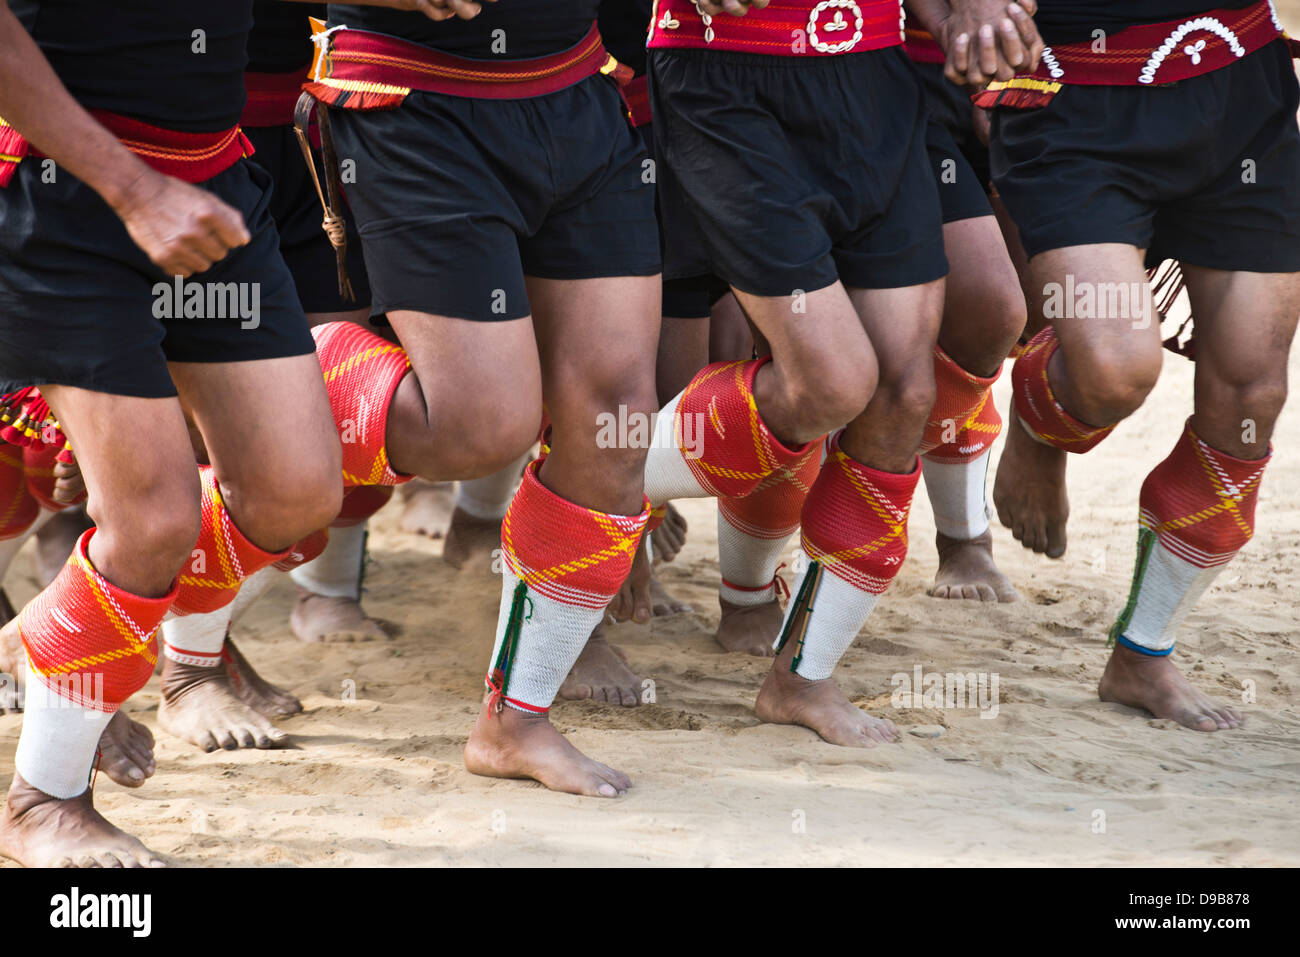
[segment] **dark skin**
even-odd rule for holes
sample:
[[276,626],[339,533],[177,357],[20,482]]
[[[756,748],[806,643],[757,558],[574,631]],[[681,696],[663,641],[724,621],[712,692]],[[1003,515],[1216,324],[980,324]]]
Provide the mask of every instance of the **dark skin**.
[[[0,11],[0,113],[38,149],[95,192],[122,221],[131,240],[167,275],[184,277],[203,272],[251,238],[240,213],[208,191],[156,171],[127,149],[73,99],[35,42],[13,14],[5,0]],[[63,386],[42,390],[79,446],[90,495],[90,512],[100,530],[92,542],[89,557],[99,573],[119,587],[140,595],[164,595],[197,534],[198,485],[184,418],[177,400],[121,397]],[[258,469],[275,458],[235,462],[229,438],[218,425],[218,408],[238,420],[228,398],[259,379],[297,395],[296,422],[282,424],[284,434],[307,445],[305,458],[292,449],[288,464],[303,464],[297,476],[292,468],[277,470],[322,512],[338,508],[322,481],[336,482],[338,462],[313,454],[323,447],[318,429],[333,431],[317,366],[311,355],[254,362],[175,365],[170,369],[180,391],[193,402],[219,471],[239,477],[233,488],[222,478],[223,498],[246,536],[273,551],[306,534],[295,525],[315,522],[310,510],[293,519],[287,506],[291,496],[268,497],[260,492],[267,476]],[[162,861],[95,811],[89,791],[64,801],[35,789],[16,772],[0,822],[0,852],[26,865],[157,866]],[[418,11],[433,19],[475,16],[479,6],[451,0],[391,0],[374,4]],[[147,443],[104,442],[108,422],[139,421],[154,424]]]

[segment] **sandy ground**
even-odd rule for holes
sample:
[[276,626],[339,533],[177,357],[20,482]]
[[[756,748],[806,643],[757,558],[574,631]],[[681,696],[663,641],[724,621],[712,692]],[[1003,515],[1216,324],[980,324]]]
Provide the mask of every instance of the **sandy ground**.
[[[1300,704],[1300,618],[1294,597],[1300,561],[1300,407],[1294,400],[1277,427],[1277,452],[1262,489],[1257,536],[1191,615],[1176,658],[1203,688],[1234,702],[1253,683],[1246,726],[1232,733],[1198,734],[1095,699],[1106,631],[1123,602],[1132,566],[1138,488],[1146,472],[1169,451],[1190,408],[1192,365],[1171,355],[1153,397],[1097,453],[1071,460],[1071,546],[1064,560],[1050,561],[1027,554],[995,523],[996,554],[1025,597],[1018,604],[993,607],[931,599],[924,594],[936,566],[930,508],[921,494],[912,515],[912,554],[838,674],[851,699],[901,726],[900,742],[866,752],[837,748],[798,728],[761,726],[750,708],[768,661],[723,653],[712,641],[717,575],[713,503],[687,502],[690,544],[661,574],[699,612],[612,631],[641,673],[655,681],[657,702],[632,709],[561,701],[552,716],[581,748],[632,775],[635,787],[619,801],[550,793],[536,784],[475,778],[460,763],[491,643],[498,586],[483,567],[454,572],[439,559],[440,544],[400,533],[393,504],[374,521],[366,606],[398,631],[394,641],[359,645],[309,646],[296,642],[285,624],[293,589],[283,581],[250,614],[235,635],[254,664],[302,698],[307,713],[283,721],[294,750],[203,754],[159,731],[157,678],[127,706],[158,735],[159,773],[136,792],[99,777],[96,800],[108,816],[178,863],[213,865],[1113,865],[1300,864]],[[998,714],[988,721],[975,709],[895,710],[890,701],[892,674],[923,672],[992,672],[999,676]],[[0,778],[8,781],[21,718],[0,716]],[[6,583],[16,604],[35,594],[29,553],[23,554]],[[1300,1],[1281,4],[1285,20],[1300,31]],[[1006,379],[997,389],[999,409],[1007,409]]]

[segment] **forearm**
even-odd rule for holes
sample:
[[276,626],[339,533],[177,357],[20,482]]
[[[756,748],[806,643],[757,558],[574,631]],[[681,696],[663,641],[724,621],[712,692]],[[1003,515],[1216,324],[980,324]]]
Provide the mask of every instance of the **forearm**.
[[63,168],[98,192],[109,205],[118,208],[134,182],[147,172],[148,168],[78,104],[67,91],[38,47],[11,11],[6,0],[0,0],[0,115],[29,141]]

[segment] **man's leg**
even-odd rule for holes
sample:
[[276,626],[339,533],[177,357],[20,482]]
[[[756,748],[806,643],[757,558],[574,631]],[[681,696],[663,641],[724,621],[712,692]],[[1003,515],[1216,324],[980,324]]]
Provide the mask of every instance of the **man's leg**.
[[[380,624],[365,613],[359,598],[365,547],[365,521],[363,516],[360,521],[343,528],[334,528],[323,553],[309,565],[295,568],[291,574],[298,588],[298,596],[290,617],[291,629],[302,640],[346,641],[351,640],[378,640],[387,637]],[[352,322],[368,327],[369,306],[360,309],[332,312],[307,312],[307,320],[311,327],[335,322]],[[375,511],[387,501],[385,497],[375,502]]]
[[[1126,316],[1106,316],[1106,296],[1099,293],[1118,284],[1130,290],[1146,288],[1141,250],[1122,244],[1098,244],[1050,250],[1033,257],[1029,264],[1031,325],[1040,316],[1049,323],[1032,339],[1013,367],[1016,414],[998,469],[993,496],[999,519],[1026,548],[1058,558],[1065,552],[1068,501],[1065,484],[1066,452],[1084,452],[1100,442],[1115,424],[1135,411],[1155,384],[1161,366],[1162,352],[1158,316],[1138,314],[1131,302]],[[1090,290],[1091,310],[1084,307],[1083,290]]]
[[828,458],[805,504],[802,515],[803,547],[810,560],[796,583],[778,641],[777,656],[756,700],[755,711],[763,721],[807,726],[831,743],[866,748],[894,738],[893,723],[867,715],[847,699],[831,676],[837,662],[856,637],[906,556],[909,501],[921,474],[917,454],[927,419],[935,403],[933,355],[942,310],[943,281],[938,281],[899,289],[853,290],[849,294],[879,360],[879,384],[867,408],[830,440]]
[[[195,601],[177,601],[178,610],[193,614],[219,611],[233,600],[245,579],[283,555],[295,543],[328,524],[339,512],[342,494],[339,442],[315,354],[235,363],[172,363],[171,374],[204,440],[211,468],[203,470],[204,508],[217,510],[209,523],[222,529],[209,550],[201,537],[195,556],[182,574],[182,597],[189,581],[197,593]],[[165,636],[159,724],[170,733],[202,747],[217,746],[271,747],[284,737],[237,696],[221,659],[226,621],[200,614],[194,622],[178,622]],[[226,545],[231,541],[238,543],[233,559]],[[240,548],[257,557],[251,561],[240,556]]]
[[1243,719],[1236,708],[1216,702],[1186,681],[1170,660],[1178,627],[1202,594],[1253,533],[1259,485],[1271,450],[1270,439],[1287,392],[1287,364],[1300,310],[1300,274],[1230,272],[1183,265],[1196,324],[1195,410],[1172,453],[1152,471],[1142,486],[1137,565],[1128,601],[1110,634],[1115,646],[1099,686],[1100,699],[1133,706],[1201,732],[1236,728]]
[[656,406],[652,365],[660,310],[659,276],[564,281],[529,279],[528,293],[534,312],[551,433],[550,452],[540,467],[531,465],[503,523],[502,548],[505,565],[501,609],[485,699],[464,754],[470,771],[493,776],[533,778],[553,789],[596,796],[615,797],[631,785],[627,776],[584,756],[550,724],[546,712],[628,572],[648,514],[642,487],[646,449],[631,441],[608,443],[598,437],[606,421],[647,421]]
[[1016,599],[1016,591],[994,563],[985,488],[991,447],[1002,427],[987,387],[972,413],[958,422],[945,417],[964,403],[948,404],[942,395],[946,391],[969,398],[968,377],[995,378],[1025,322],[1025,303],[994,216],[979,216],[947,223],[943,226],[945,251],[950,265],[938,345],[954,366],[942,362],[935,371],[956,373],[956,383],[937,382],[940,400],[931,418],[937,423],[941,444],[923,453],[923,476],[935,517],[939,567],[931,593],[934,597],[1008,601]]
[[[11,786],[0,825],[0,852],[32,867],[60,864],[113,866],[162,865],[162,860],[95,812],[88,784],[100,738],[120,704],[146,683],[156,661],[155,632],[176,594],[177,571],[190,554],[200,530],[199,487],[188,434],[179,403],[172,399],[148,399],[116,396],[59,386],[42,390],[74,444],[89,493],[88,510],[97,527],[82,538],[72,563],[5,628],[19,631],[27,650],[29,678],[24,722]],[[148,441],[125,441],[120,422],[149,422]],[[108,659],[95,670],[76,663],[85,658]]]

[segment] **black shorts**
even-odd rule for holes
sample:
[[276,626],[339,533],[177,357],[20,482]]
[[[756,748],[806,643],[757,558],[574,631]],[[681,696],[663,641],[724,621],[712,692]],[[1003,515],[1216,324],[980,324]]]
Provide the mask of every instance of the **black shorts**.
[[944,223],[993,214],[988,195],[990,178],[987,146],[978,139],[972,119],[973,108],[967,91],[945,79],[942,64],[913,63],[922,86],[930,116],[926,132],[926,146],[938,189]]
[[994,183],[1019,229],[1022,243],[1030,257],[1051,249],[1099,243],[1121,243],[1148,249],[1148,262],[1171,258],[1210,269],[1267,272],[1300,272],[1300,133],[1296,118],[1300,89],[1285,42],[1274,42],[1225,68],[1173,84],[1154,86],[1064,86],[1045,107],[1032,110],[995,109],[991,153]]
[[410,310],[478,321],[518,319],[530,313],[523,276],[553,279],[657,275],[661,266],[654,209],[654,185],[639,138],[629,124],[616,85],[606,76],[593,76],[564,90],[528,99],[492,100],[413,92],[397,110],[364,112],[335,109],[330,113],[339,157],[356,161],[355,182],[344,186],[364,244],[375,312]]
[[131,240],[122,222],[95,192],[62,169],[55,168],[55,182],[42,182],[42,160],[24,159],[8,187],[0,190],[0,393],[31,385],[58,384],[127,396],[164,397],[177,395],[166,362],[233,362],[309,354],[315,349],[292,279],[279,253],[279,239],[270,213],[271,179],[264,169],[245,159],[200,185],[242,213],[252,239],[205,272],[186,278],[180,299],[190,300],[201,315],[184,318],[184,301],[177,309],[174,278],[165,276]]
[[[370,292],[360,241],[352,216],[345,211],[347,234],[346,262],[355,300],[345,300],[339,293],[335,253],[322,227],[323,212],[316,190],[305,163],[292,126],[244,128],[256,151],[251,160],[267,170],[274,182],[270,210],[279,235],[281,253],[294,280],[303,309],[309,313],[343,312],[369,306]],[[317,159],[317,170],[324,188],[324,172]]]
[[[664,278],[662,285],[662,315],[669,318],[686,319],[710,319],[713,306],[730,291],[728,285],[712,275],[671,280]],[[652,122],[637,128],[649,157],[657,165]],[[664,230],[661,210],[656,196],[656,215],[659,221],[660,250],[662,255],[670,239]]]
[[711,273],[744,292],[768,298],[824,288],[839,280],[851,287],[884,288],[918,285],[945,276],[940,204],[925,152],[926,119],[920,86],[901,48],[838,56],[801,58],[700,50],[650,50],[650,90],[659,162],[657,172],[666,237],[665,277],[677,280]]

